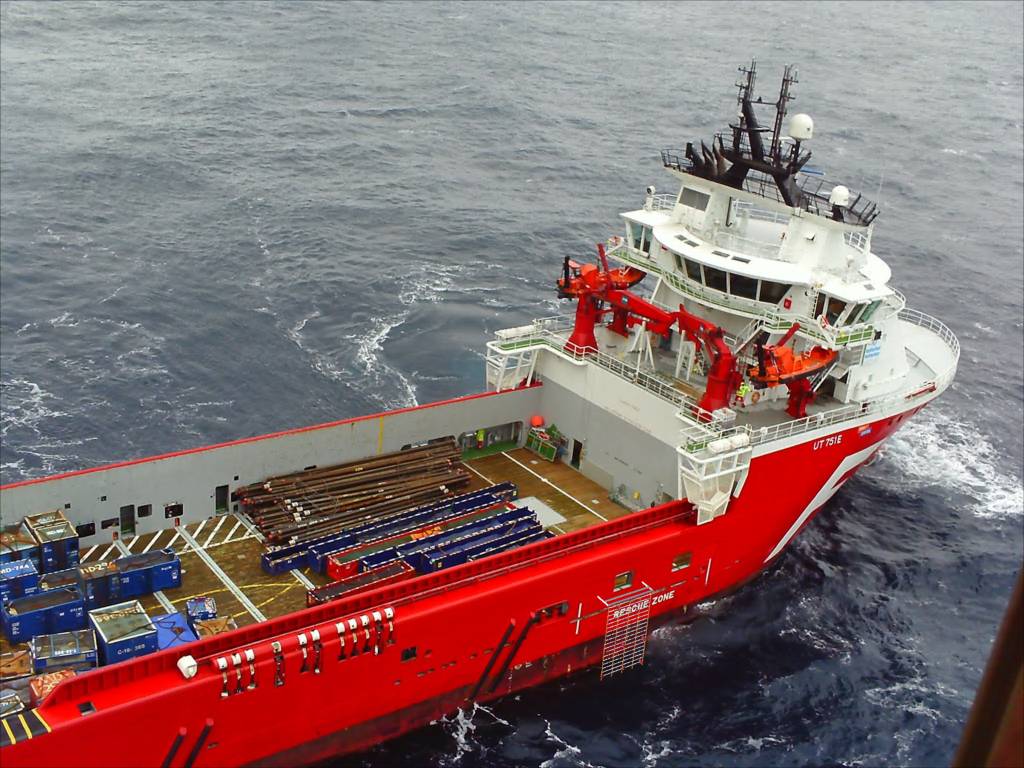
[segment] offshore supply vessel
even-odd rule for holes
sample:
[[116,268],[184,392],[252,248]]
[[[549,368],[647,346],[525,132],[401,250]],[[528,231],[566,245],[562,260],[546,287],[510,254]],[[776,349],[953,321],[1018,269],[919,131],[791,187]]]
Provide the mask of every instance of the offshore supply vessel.
[[160,553],[181,563],[181,579],[142,598],[143,609],[180,610],[190,598],[213,594],[238,627],[75,674],[0,721],[0,756],[5,766],[132,766],[295,765],[368,747],[465,707],[579,671],[607,677],[643,663],[651,628],[683,617],[694,604],[741,585],[773,563],[814,515],[903,422],[946,390],[956,371],[960,344],[944,323],[911,308],[889,282],[892,270],[871,249],[877,205],[808,171],[814,122],[804,113],[786,117],[796,70],[787,66],[776,102],[755,97],[756,67],[740,69],[737,116],[727,131],[660,155],[679,190],[667,196],[649,186],[642,207],[622,214],[624,231],[598,246],[595,263],[564,259],[557,294],[574,304],[573,313],[499,331],[487,342],[485,393],[7,485],[0,489],[4,524],[57,509],[75,528],[80,553],[68,579],[91,577],[87,570]]

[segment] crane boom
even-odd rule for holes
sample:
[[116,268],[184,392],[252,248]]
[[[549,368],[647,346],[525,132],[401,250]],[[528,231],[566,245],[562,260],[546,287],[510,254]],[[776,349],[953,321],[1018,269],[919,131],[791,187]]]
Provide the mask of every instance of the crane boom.
[[677,312],[664,309],[627,290],[646,276],[643,272],[631,267],[608,269],[603,247],[600,243],[598,249],[604,271],[592,264],[576,265],[566,257],[562,278],[558,282],[559,297],[578,299],[574,329],[566,345],[567,350],[577,354],[598,351],[594,329],[603,314],[611,312],[612,319],[608,326],[611,331],[628,337],[630,328],[637,325],[668,339],[674,326],[690,341],[704,349],[711,363],[707,378],[707,386],[698,406],[708,412],[728,407],[742,379],[742,375],[737,369],[736,358],[726,342],[721,328],[689,312],[680,304]]

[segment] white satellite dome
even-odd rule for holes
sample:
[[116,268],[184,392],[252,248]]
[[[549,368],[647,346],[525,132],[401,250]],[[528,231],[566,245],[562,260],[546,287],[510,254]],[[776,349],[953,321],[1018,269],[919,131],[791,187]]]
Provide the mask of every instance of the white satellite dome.
[[847,207],[850,201],[850,191],[846,186],[838,185],[832,189],[829,199],[829,204],[834,206]]
[[799,113],[792,116],[789,125],[789,135],[794,139],[798,141],[811,140],[813,133],[813,119],[808,115],[803,113]]

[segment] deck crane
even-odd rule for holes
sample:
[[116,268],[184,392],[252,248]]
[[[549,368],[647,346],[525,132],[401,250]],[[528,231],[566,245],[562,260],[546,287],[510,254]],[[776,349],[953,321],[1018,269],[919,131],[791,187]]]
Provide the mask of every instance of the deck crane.
[[598,351],[594,330],[596,324],[607,312],[613,314],[608,329],[625,337],[633,326],[641,325],[647,330],[668,339],[674,326],[689,340],[704,349],[711,363],[707,378],[707,386],[698,406],[704,411],[711,412],[729,406],[743,376],[737,369],[736,358],[726,342],[721,328],[687,311],[681,304],[676,312],[663,309],[627,290],[645,277],[646,273],[633,267],[609,268],[603,245],[597,245],[601,268],[593,264],[579,264],[565,257],[562,277],[558,282],[558,297],[577,299],[577,305],[574,329],[564,348],[571,353],[584,355]]

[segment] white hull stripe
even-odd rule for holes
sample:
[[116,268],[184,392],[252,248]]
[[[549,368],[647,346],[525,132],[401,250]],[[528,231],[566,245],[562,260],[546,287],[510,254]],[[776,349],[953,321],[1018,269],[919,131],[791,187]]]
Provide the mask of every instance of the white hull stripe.
[[848,472],[868,459],[872,453],[878,449],[881,443],[876,443],[868,447],[846,457],[839,465],[766,558],[765,563],[779,554],[796,534],[814,511],[829,500],[838,490],[842,484],[841,480],[846,476]]

